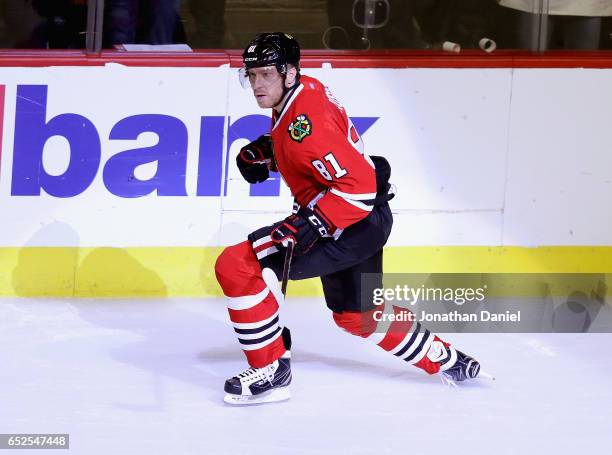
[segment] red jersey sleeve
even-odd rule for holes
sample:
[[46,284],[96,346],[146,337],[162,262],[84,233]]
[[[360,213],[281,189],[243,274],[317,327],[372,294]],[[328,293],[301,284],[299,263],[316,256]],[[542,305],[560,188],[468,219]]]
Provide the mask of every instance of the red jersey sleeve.
[[309,169],[310,175],[321,186],[327,189],[323,197],[318,200],[316,207],[337,227],[343,229],[365,218],[372,211],[372,206],[366,203],[376,197],[376,180],[374,166],[371,160],[357,149],[357,145],[361,140],[348,119],[344,110],[333,104],[323,93],[317,92],[306,98],[308,115],[311,126],[311,134],[302,141],[303,151],[299,154],[303,159],[303,165]]

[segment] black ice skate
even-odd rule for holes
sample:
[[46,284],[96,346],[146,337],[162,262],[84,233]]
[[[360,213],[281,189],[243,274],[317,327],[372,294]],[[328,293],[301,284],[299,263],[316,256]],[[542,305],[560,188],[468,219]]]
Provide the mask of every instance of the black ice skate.
[[236,376],[226,380],[224,389],[226,393],[224,400],[226,403],[234,405],[244,405],[265,403],[286,400],[291,397],[289,387],[292,378],[290,360],[291,356],[290,351],[292,345],[290,330],[285,326],[282,331],[282,339],[286,351],[280,358],[262,368],[249,368]]
[[226,393],[224,400],[226,403],[234,405],[244,405],[265,403],[286,400],[290,398],[290,394],[289,385],[291,381],[290,351],[286,351],[281,358],[262,368],[250,368],[226,381],[224,389]]
[[431,345],[427,355],[428,359],[439,364],[440,368],[439,373],[442,381],[448,385],[456,386],[455,382],[461,382],[467,379],[473,379],[479,376],[494,379],[490,374],[481,371],[479,362],[448,344],[436,339]]
[[[480,371],[480,365],[478,361],[460,351],[455,350],[455,353],[451,357],[447,363],[442,365],[440,373],[453,381],[459,382],[468,379],[472,379],[477,377]],[[446,349],[455,349],[450,347]]]
[[480,363],[473,358],[455,349],[451,346],[444,347],[449,355],[448,361],[442,363],[440,370],[442,380],[449,385],[456,385],[455,383],[478,377],[483,377],[494,380],[494,377],[480,369]]

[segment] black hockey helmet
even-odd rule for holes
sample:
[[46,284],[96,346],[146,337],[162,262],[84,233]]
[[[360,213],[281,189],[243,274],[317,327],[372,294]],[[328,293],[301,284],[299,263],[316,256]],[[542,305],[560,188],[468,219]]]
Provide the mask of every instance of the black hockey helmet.
[[275,65],[280,74],[286,74],[287,68],[287,64],[293,64],[299,71],[300,51],[300,47],[297,41],[291,35],[281,32],[275,32],[271,33],[263,33],[256,36],[245,49],[242,55],[245,69]]

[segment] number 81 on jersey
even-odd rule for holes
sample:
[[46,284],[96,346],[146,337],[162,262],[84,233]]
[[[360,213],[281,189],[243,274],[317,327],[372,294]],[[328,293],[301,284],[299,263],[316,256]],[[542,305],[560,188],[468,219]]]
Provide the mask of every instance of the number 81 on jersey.
[[[338,179],[342,177],[348,173],[346,169],[342,168],[335,157],[332,152],[330,152],[324,156],[325,161],[329,162],[333,169],[335,178]],[[324,163],[320,160],[313,160],[312,164],[315,168],[326,180],[330,181],[334,180]]]

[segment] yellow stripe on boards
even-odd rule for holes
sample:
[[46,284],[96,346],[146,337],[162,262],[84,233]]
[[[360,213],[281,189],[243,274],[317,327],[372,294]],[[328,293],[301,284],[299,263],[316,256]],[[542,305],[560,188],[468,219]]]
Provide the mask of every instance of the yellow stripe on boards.
[[529,248],[516,246],[500,247],[474,246],[437,246],[411,247],[390,247],[385,250],[385,272],[408,273],[444,273],[600,273],[612,273],[612,246],[550,246]]
[[[127,248],[93,247],[0,247],[0,296],[46,297],[202,297],[223,295],[214,276],[214,263],[223,248],[219,247],[131,247]],[[385,272],[394,273],[594,273],[612,274],[612,246],[552,246],[532,248],[518,247],[448,246],[428,246],[424,247],[389,247],[385,249],[384,263]],[[322,296],[319,279],[290,282],[289,296]]]

